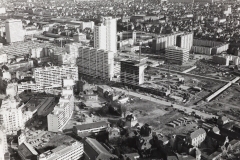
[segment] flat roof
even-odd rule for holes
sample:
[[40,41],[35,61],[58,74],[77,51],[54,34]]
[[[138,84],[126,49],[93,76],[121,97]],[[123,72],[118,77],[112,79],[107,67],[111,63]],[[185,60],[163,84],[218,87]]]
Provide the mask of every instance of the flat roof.
[[103,126],[107,126],[108,124],[109,123],[105,121],[102,121],[98,122],[85,124],[74,126],[76,129],[82,131],[90,129],[97,128]]

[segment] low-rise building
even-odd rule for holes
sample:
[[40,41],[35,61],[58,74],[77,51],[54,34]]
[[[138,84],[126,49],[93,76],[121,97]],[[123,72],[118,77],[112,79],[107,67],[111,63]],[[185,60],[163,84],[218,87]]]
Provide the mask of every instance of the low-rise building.
[[220,116],[217,121],[218,125],[222,125],[221,126],[229,122],[229,118],[228,118],[225,116]]
[[30,99],[25,105],[21,107],[23,114],[23,121],[26,122],[32,118],[37,115],[43,116],[47,116],[53,110],[53,106],[55,103],[55,98],[53,97],[34,97]]
[[108,130],[108,138],[111,139],[116,138],[120,136],[120,129],[116,128],[117,127],[111,128],[112,127],[108,128],[107,132]]
[[64,142],[64,144],[57,147],[51,150],[49,150],[39,155],[39,159],[37,160],[75,160],[80,159],[83,155],[83,144],[79,142],[75,141],[71,141],[69,142]]
[[0,64],[5,63],[9,62],[8,61],[8,57],[7,54],[1,54],[0,57]]
[[24,130],[19,130],[17,131],[18,141],[18,145],[19,147],[22,143],[26,142],[26,135]]
[[187,136],[187,141],[192,145],[197,147],[205,140],[206,136],[206,131],[204,129],[200,128],[191,133]]
[[18,148],[18,153],[22,160],[38,160],[37,158],[38,154],[36,150],[35,150],[33,146],[32,146],[28,143],[27,142],[23,142]]
[[93,92],[93,90],[85,90],[83,93],[83,97],[85,101],[97,101],[98,99],[98,95]]
[[99,122],[91,123],[79,125],[73,127],[73,132],[77,135],[81,137],[85,137],[93,134],[98,134],[100,132],[108,131],[107,130],[109,126],[109,123],[105,121],[101,121]]
[[98,85],[97,88],[98,95],[99,94],[103,96],[105,92],[109,92],[113,90],[110,86],[104,85]]
[[84,138],[82,142],[84,145],[84,150],[85,160],[110,160],[116,158],[117,158],[117,156],[112,154],[103,147],[97,140],[92,138],[87,137],[85,138]]
[[132,114],[128,115],[127,114],[126,119],[125,126],[132,127],[136,126],[136,125],[138,122],[137,118]]

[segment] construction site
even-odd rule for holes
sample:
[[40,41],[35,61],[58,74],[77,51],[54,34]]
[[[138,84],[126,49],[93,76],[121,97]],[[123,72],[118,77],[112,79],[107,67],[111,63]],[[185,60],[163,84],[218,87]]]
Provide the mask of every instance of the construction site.
[[208,104],[204,103],[199,107],[195,107],[195,109],[214,114],[219,116],[224,115],[225,115],[231,119],[236,121],[239,122],[240,108],[239,109],[240,99],[239,95],[240,93],[240,86],[236,86],[236,85],[230,87],[224,91],[217,97],[214,99],[209,103]]
[[159,94],[161,99],[169,100],[170,101],[181,104],[192,105],[200,101],[205,99],[210,94],[218,89],[226,83],[225,81],[216,81],[213,79],[204,77],[200,78],[201,77],[196,77],[179,72],[173,73],[167,70],[163,70],[160,68],[147,68],[145,71],[145,83],[141,85],[142,87],[147,88],[158,89],[158,91],[162,94]]

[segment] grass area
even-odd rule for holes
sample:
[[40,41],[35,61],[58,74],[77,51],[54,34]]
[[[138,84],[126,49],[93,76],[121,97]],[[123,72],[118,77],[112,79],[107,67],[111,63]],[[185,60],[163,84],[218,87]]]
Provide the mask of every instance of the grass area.
[[221,116],[221,115],[225,115],[231,119],[237,121],[239,121],[240,111],[240,96],[239,98],[240,90],[240,86],[232,86],[226,90],[221,94],[217,97],[211,102],[195,109],[202,110],[203,110],[210,113]]
[[73,140],[73,138],[67,135],[60,134],[59,136],[59,134],[55,136],[50,139],[50,141],[45,145],[48,146],[59,146],[63,144],[64,142],[68,142],[72,140]]
[[229,88],[222,93],[215,101],[217,100],[218,101],[222,103],[227,103],[225,104],[232,105],[238,107],[240,107],[240,95],[239,97],[240,91],[240,86],[233,86]]
[[[160,105],[156,103],[150,101],[139,99],[140,100],[135,100],[135,102],[129,105],[130,107],[128,109],[129,111],[134,113],[138,119],[152,119],[154,117],[163,115],[168,111],[166,111],[163,109],[167,106],[161,105]],[[142,123],[144,123],[143,121]]]
[[219,101],[215,100],[211,102],[200,107],[195,108],[195,109],[203,111],[214,114],[215,115],[221,116],[224,115],[235,121],[236,121],[240,122],[239,119],[240,114],[240,110],[239,105],[237,106],[228,104],[228,102],[223,103]]

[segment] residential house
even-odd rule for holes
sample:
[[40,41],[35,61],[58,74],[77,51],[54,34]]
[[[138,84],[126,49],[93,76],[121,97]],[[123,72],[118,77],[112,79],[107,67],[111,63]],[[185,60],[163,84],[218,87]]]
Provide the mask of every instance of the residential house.
[[186,141],[190,143],[192,145],[196,147],[197,147],[205,140],[206,136],[206,131],[202,128],[200,128],[191,133],[187,136]]
[[219,160],[221,157],[222,156],[222,152],[217,151],[209,155],[207,154],[203,154],[202,156],[202,160]]
[[240,133],[240,126],[238,125],[233,125],[233,128],[232,128],[235,132]]
[[217,134],[220,134],[220,132],[219,128],[211,124],[207,123],[203,123],[202,126],[202,128],[206,130],[206,132],[210,132],[209,131],[213,132]]
[[126,119],[125,126],[132,127],[136,126],[136,125],[138,122],[137,118],[132,114],[128,115],[127,114]]
[[226,136],[228,136],[231,141],[233,139],[240,140],[240,136],[239,133],[234,131],[223,128],[220,129],[220,134]]
[[98,99],[98,95],[93,92],[93,90],[86,90],[84,91],[83,92],[83,96],[85,101],[97,101]]
[[154,132],[152,132],[152,136],[155,144],[157,145],[155,146],[162,145],[167,145],[169,143],[169,139],[165,136],[160,133]]
[[18,141],[18,145],[19,147],[22,143],[26,141],[26,135],[24,130],[19,130],[17,131]]
[[149,126],[146,122],[141,128],[140,131],[141,136],[149,136],[152,132],[152,128],[151,130],[150,124]]
[[116,138],[120,136],[120,129],[119,129],[115,127],[113,128],[109,127],[107,130],[108,132],[108,136],[109,140],[115,138]]
[[214,132],[208,132],[207,135],[207,139],[206,139],[209,144],[213,144],[211,146],[215,148],[220,148],[222,152],[226,152],[230,149],[229,146],[229,140],[227,136],[225,136],[213,133]]
[[145,137],[137,136],[136,139],[136,143],[138,151],[140,151],[140,152],[142,156],[143,157],[145,158],[150,156],[151,154],[151,148],[152,146],[150,142],[151,141],[151,137]]
[[219,117],[217,121],[218,125],[222,125],[221,126],[229,122],[229,120],[226,116],[222,116],[220,117]]
[[96,90],[96,86],[92,84],[90,84],[87,82],[83,80],[79,80],[76,84],[77,84],[77,88],[78,92],[82,92],[86,90],[91,90],[92,89]]
[[99,95],[104,96],[104,94],[107,90],[108,92],[113,90],[112,89],[112,88],[106,85],[98,85],[97,87],[97,91]]
[[137,153],[131,153],[127,154],[123,154],[119,157],[122,157],[119,159],[124,160],[136,160],[140,158],[140,155]]

